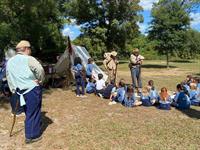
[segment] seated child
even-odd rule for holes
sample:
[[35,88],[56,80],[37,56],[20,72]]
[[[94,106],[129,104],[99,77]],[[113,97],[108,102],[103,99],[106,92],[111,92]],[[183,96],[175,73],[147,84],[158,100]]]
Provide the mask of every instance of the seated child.
[[122,104],[124,100],[126,91],[125,90],[125,83],[124,79],[121,79],[119,83],[119,87],[117,91],[117,95],[113,98],[114,101]]
[[142,105],[145,106],[150,106],[154,105],[156,101],[153,99],[151,99],[150,93],[150,89],[146,86],[145,86],[142,91],[141,97]]
[[95,85],[94,81],[95,83],[94,79],[90,78],[86,86],[86,92],[89,94],[96,93],[96,89]]
[[86,77],[89,79],[93,78],[93,69],[94,67],[93,62],[94,62],[92,58],[89,58],[88,60],[88,64],[86,66]]
[[[84,75],[83,71],[84,73],[84,68],[82,64],[81,58],[79,57],[75,57],[74,61],[74,65],[72,69],[73,69],[74,74],[76,82],[76,93],[77,97],[86,97],[85,94],[85,82]],[[81,86],[81,90],[80,92],[80,88]]]
[[158,96],[159,98],[157,90],[155,88],[153,79],[152,81],[151,79],[148,83],[148,87],[150,90],[150,96],[152,100],[158,101]]
[[96,94],[100,96],[101,98],[104,92],[105,86],[105,81],[103,79],[103,74],[99,73],[101,74],[98,74],[98,80],[96,82]]
[[115,86],[115,82],[114,84],[115,81],[113,80],[109,83],[111,84],[108,84],[106,88],[104,90],[103,94],[103,98],[107,99],[111,99],[110,98],[112,92],[112,90]]
[[191,83],[190,85],[190,89],[189,93],[190,97],[191,105],[199,106],[200,102],[197,98],[198,94],[196,84],[195,83]]
[[125,107],[129,107],[138,106],[142,104],[142,102],[136,100],[135,97],[134,90],[133,86],[128,86],[127,89],[126,95],[124,101],[124,105]]
[[166,110],[170,110],[171,108],[171,99],[170,95],[169,95],[166,87],[162,87],[164,88],[161,88],[161,92],[159,98],[159,104],[158,108],[161,109]]
[[184,87],[180,84],[177,85],[177,90],[176,94],[174,98],[174,102],[171,104],[174,105],[177,109],[181,109],[181,110],[185,109],[189,109],[191,104],[187,91],[184,91]]

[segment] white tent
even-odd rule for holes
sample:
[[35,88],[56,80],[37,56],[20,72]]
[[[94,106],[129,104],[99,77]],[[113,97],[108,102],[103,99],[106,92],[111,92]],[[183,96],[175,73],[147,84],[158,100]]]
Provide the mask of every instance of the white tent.
[[[55,72],[58,74],[63,75],[69,75],[71,71],[71,67],[73,66],[74,62],[74,58],[76,57],[80,57],[82,60],[82,64],[83,64],[85,68],[87,64],[89,58],[91,58],[91,57],[88,52],[84,47],[72,45],[72,53],[70,54],[68,50],[65,50],[65,51],[59,59],[54,68],[55,68]],[[98,74],[101,73],[102,73],[104,78],[102,78],[106,81],[108,76],[95,64],[94,65],[94,75],[97,80],[98,78]]]

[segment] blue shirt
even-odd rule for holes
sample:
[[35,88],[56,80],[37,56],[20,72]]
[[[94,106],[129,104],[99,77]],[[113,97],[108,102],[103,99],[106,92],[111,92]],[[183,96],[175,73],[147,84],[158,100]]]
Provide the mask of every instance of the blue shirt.
[[134,94],[130,97],[127,96],[127,94],[124,100],[124,106],[127,107],[133,107],[135,102],[135,98]]
[[193,101],[198,101],[197,98],[197,94],[198,96],[197,90],[190,90],[189,94],[190,96],[190,100]]
[[191,104],[189,97],[183,92],[180,92],[176,95],[178,95],[177,98],[176,102],[177,100],[177,108],[180,109],[189,109]]
[[86,69],[86,75],[91,76],[92,74],[93,68],[94,68],[93,64],[87,64]]
[[82,76],[81,71],[83,70],[83,66],[80,64],[75,65],[77,66],[73,66],[73,70],[75,73],[75,78],[81,78]]
[[124,101],[125,97],[125,88],[124,87],[120,87],[117,91],[117,93],[116,100],[121,103]]
[[86,91],[89,92],[95,89],[95,84],[92,82],[88,82],[86,86]]
[[144,96],[142,93],[141,97],[142,105],[145,106],[152,106],[153,104],[151,100],[151,99],[150,95]]
[[158,100],[158,96],[159,98],[158,93],[156,89],[153,90],[150,90],[150,95],[151,101],[153,99]]

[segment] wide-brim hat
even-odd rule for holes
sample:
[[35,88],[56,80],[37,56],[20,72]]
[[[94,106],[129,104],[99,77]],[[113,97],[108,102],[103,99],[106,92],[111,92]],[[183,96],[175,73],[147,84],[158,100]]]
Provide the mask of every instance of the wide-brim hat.
[[17,45],[16,48],[17,49],[25,47],[31,47],[30,42],[25,40],[20,41]]
[[133,49],[132,53],[139,53],[139,49],[138,48],[134,48],[136,49]]
[[116,51],[113,51],[112,50],[111,55],[116,57],[117,56],[117,52]]

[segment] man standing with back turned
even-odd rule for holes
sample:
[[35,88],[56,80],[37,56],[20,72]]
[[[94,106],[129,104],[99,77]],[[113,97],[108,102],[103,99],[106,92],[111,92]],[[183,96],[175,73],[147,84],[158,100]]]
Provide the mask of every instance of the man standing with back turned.
[[18,95],[20,100],[20,101],[19,105],[24,107],[25,114],[26,116],[25,123],[25,134],[26,140],[24,141],[28,144],[29,143],[35,142],[41,139],[41,111],[42,93],[42,89],[40,85],[41,85],[44,80],[44,71],[41,65],[34,57],[30,56],[31,54],[31,46],[29,42],[23,40],[18,43],[16,47],[17,55],[8,60],[6,74],[7,74],[7,78],[10,90],[14,95],[14,93]]

